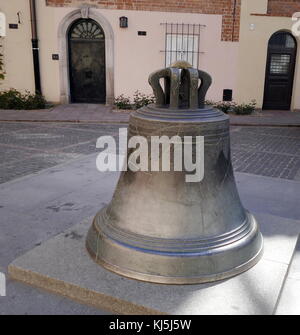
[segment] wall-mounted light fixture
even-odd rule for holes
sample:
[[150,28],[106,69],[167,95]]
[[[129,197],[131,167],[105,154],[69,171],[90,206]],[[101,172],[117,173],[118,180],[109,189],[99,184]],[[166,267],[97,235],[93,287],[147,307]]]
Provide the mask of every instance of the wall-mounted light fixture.
[[120,28],[128,28],[128,18],[124,16],[122,17],[120,17]]
[[255,24],[253,23],[251,23],[249,27],[251,31],[254,31],[255,29]]

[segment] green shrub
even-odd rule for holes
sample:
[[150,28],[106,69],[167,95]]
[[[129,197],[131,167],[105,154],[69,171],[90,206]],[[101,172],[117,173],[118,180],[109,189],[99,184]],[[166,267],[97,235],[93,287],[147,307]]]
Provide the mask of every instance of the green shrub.
[[255,111],[256,105],[256,101],[254,100],[252,100],[251,103],[247,104],[243,103],[244,104],[237,105],[233,108],[233,112],[237,115],[247,115],[251,114]]
[[142,108],[140,107],[146,106],[155,102],[155,97],[152,95],[147,95],[142,93],[138,91],[137,90],[134,94],[133,105],[134,103],[134,108],[137,109]]
[[215,102],[211,100],[206,100],[205,103],[205,105],[214,106],[215,104]]
[[205,102],[206,105],[210,105],[224,112],[225,114],[232,113],[239,115],[247,115],[251,114],[255,111],[256,107],[256,101],[254,100],[247,104],[245,103],[242,104],[238,104],[234,102],[224,102],[226,101],[214,102],[209,100]]
[[234,108],[236,105],[236,103],[231,101],[223,101],[215,102],[211,100],[206,100],[205,103],[205,105],[208,105],[218,109],[222,111],[227,114],[230,112],[232,112]]
[[137,109],[155,102],[155,99],[153,95],[147,95],[142,93],[138,91],[137,90],[134,94],[133,98],[133,102],[131,102],[131,99],[123,94],[115,98],[114,103],[117,109],[121,109],[128,110]]
[[25,97],[24,104],[25,109],[29,110],[32,109],[42,109],[46,108],[46,101],[44,97],[40,94],[31,94],[28,92],[27,91],[25,95],[23,95],[24,99]]
[[118,109],[124,109],[128,110],[132,109],[132,105],[130,101],[130,98],[122,94],[122,95],[119,96],[115,98],[114,103],[114,104],[117,108]]
[[45,98],[41,95],[37,94],[31,94],[31,93],[27,91],[23,94],[20,92],[14,89],[4,91],[0,92],[0,109],[6,109],[25,110],[42,109],[46,108],[46,102]]
[[226,114],[228,114],[228,113],[233,111],[236,108],[237,104],[233,102],[228,101],[226,102],[218,102],[214,104],[214,107],[218,109],[219,109]]
[[[246,103],[240,104],[230,101],[227,102],[225,101],[214,102],[210,100],[205,101],[205,105],[210,105],[220,110],[226,114],[233,113],[239,115],[247,115],[251,114],[255,111],[256,105],[256,101],[254,100],[247,104]],[[155,97],[152,95],[147,95],[140,92],[136,91],[133,97],[133,102],[131,102],[130,98],[122,94],[115,99],[114,104],[117,109],[123,109],[128,110],[137,109],[155,102]]]

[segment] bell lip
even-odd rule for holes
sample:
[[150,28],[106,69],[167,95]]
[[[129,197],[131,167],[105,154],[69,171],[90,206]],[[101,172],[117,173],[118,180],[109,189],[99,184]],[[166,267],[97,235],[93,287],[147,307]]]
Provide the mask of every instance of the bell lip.
[[236,276],[248,270],[258,263],[263,256],[264,246],[262,235],[259,231],[257,237],[260,237],[262,242],[260,248],[256,254],[252,258],[246,262],[230,270],[223,272],[215,274],[209,275],[202,275],[198,277],[186,277],[164,276],[153,275],[130,270],[113,265],[96,256],[89,246],[86,240],[86,248],[90,256],[97,264],[101,266],[105,269],[115,274],[125,277],[129,279],[136,280],[142,282],[146,282],[154,284],[173,285],[194,285],[207,283],[216,282],[231,278]]
[[[181,246],[178,250],[173,246],[176,245],[182,246],[183,239],[175,239],[177,238],[167,239],[147,236],[126,232],[119,229],[115,229],[115,234],[109,234],[107,230],[108,226],[104,225],[99,226],[106,212],[107,207],[103,207],[93,219],[91,228],[100,236],[101,235],[106,238],[112,240],[116,243],[134,251],[156,254],[168,257],[181,257],[183,253],[187,257],[200,257],[209,250],[216,249],[226,248],[233,243],[243,239],[250,234],[257,235],[259,231],[255,217],[247,210],[245,210],[245,220],[235,229],[227,232],[217,237],[205,237],[198,239],[191,239],[188,241],[184,240],[185,247],[184,253]],[[110,231],[114,226],[109,226]],[[172,241],[170,244],[169,240]]]
[[[144,272],[140,272],[138,268],[134,269],[130,269],[127,267],[120,264],[113,264],[107,259],[98,254],[98,251],[92,247],[89,242],[89,235],[96,233],[95,228],[95,220],[98,214],[97,214],[89,231],[86,241],[86,248],[92,259],[98,264],[110,271],[119,275],[129,278],[147,282],[160,284],[179,285],[198,284],[218,281],[232,277],[246,271],[252,267],[261,259],[263,251],[263,237],[259,229],[254,216],[250,212],[246,211],[251,221],[254,225],[252,229],[243,237],[236,240],[236,242],[245,240],[245,238],[249,239],[247,243],[243,246],[254,243],[256,246],[249,256],[252,258],[245,257],[243,263],[233,262],[236,263],[228,266],[223,266],[223,269],[216,273],[195,273],[190,275],[181,273],[178,277],[176,273],[163,275]],[[199,258],[200,259],[202,255],[190,255],[187,253],[185,257]],[[107,236],[103,235],[104,240],[114,241]],[[169,255],[165,254],[159,256],[173,257],[171,256],[179,257],[176,255]],[[138,253],[144,253],[140,250],[137,250]],[[219,254],[221,250],[219,250],[215,255]],[[237,249],[236,252],[240,252]]]

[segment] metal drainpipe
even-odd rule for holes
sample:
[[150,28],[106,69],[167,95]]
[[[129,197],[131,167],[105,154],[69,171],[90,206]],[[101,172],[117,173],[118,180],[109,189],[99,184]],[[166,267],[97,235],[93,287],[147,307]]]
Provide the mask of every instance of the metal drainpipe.
[[40,69],[39,58],[39,50],[38,39],[37,30],[36,9],[36,4],[35,0],[29,0],[30,6],[31,25],[32,35],[32,44],[33,60],[34,70],[35,86],[35,90],[37,94],[41,94],[42,93],[41,88]]
[[233,7],[233,15],[232,13],[233,18],[232,33],[232,41],[234,41],[235,28],[236,18],[236,12],[237,0],[234,0]]

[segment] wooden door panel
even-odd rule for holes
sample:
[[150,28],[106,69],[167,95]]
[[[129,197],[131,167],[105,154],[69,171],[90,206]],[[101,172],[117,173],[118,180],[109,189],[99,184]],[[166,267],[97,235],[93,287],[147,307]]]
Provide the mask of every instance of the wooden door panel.
[[105,72],[105,63],[104,42],[73,42],[70,49],[71,89],[73,102],[94,102],[105,103],[106,86],[105,83],[106,79]]
[[290,109],[293,87],[294,73],[296,52],[297,50],[295,41],[293,46],[293,37],[291,37],[289,33],[284,32],[280,32],[271,37],[269,42],[266,71],[265,85],[263,109],[286,110]]
[[94,21],[90,19],[80,19],[73,24],[69,32],[69,68],[71,101],[76,103],[105,103],[106,99],[106,75],[105,52],[105,37],[102,28]]

